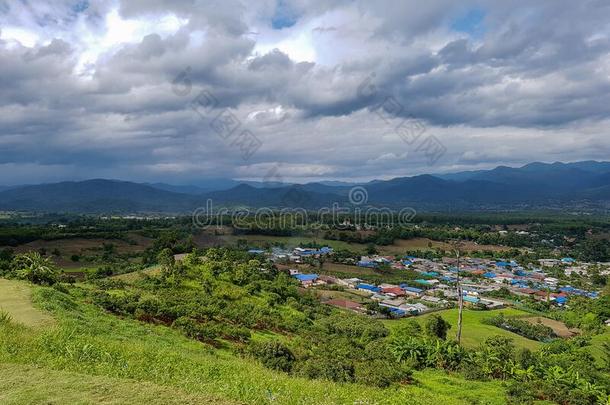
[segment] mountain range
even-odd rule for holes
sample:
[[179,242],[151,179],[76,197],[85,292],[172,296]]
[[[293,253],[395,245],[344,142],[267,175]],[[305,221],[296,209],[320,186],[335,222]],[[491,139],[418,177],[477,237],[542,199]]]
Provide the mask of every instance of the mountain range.
[[[585,161],[572,163],[533,163],[517,168],[500,166],[493,169],[434,175],[430,174],[373,181],[359,184],[365,191],[364,200],[358,201],[365,205],[382,206],[397,209],[407,206],[420,210],[521,210],[546,208],[561,209],[606,209],[610,204],[610,162]],[[116,180],[95,179],[83,181],[73,181],[36,185],[0,187],[0,211],[61,212],[103,214],[150,213],[185,214],[205,205],[207,200],[212,200],[215,207],[298,207],[310,210],[330,206],[334,203],[344,206],[350,204],[350,192],[356,184],[330,181],[302,184],[243,182],[219,179],[205,187],[197,185],[173,185],[162,183],[138,183]]]

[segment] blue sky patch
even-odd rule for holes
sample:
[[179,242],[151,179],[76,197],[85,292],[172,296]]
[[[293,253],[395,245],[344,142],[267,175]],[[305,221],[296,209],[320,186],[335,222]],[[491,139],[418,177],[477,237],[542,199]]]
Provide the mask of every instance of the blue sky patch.
[[459,32],[463,32],[475,37],[481,36],[485,31],[483,21],[486,14],[483,10],[478,8],[476,9],[472,9],[467,12],[453,21],[451,25],[452,29]]
[[283,1],[279,1],[273,17],[272,16],[271,24],[273,29],[279,30],[290,27],[296,24],[298,17],[295,12],[292,8]]

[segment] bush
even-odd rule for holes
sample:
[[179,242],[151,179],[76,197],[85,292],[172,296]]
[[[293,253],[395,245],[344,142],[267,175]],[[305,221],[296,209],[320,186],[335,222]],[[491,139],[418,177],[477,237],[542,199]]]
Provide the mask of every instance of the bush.
[[452,326],[439,315],[433,313],[427,320],[425,326],[425,331],[428,336],[432,337],[436,337],[445,341],[448,331]]
[[295,357],[289,348],[279,341],[274,340],[261,343],[252,343],[250,346],[250,353],[260,361],[265,367],[276,370],[287,372],[291,371],[295,361]]
[[370,361],[362,362],[356,364],[355,371],[355,381],[362,384],[383,388],[388,386],[394,382],[410,380],[412,375],[412,371],[406,367],[394,362],[388,362],[384,360],[374,360]]
[[349,360],[334,358],[320,357],[318,358],[312,358],[308,359],[299,365],[298,375],[299,374],[311,379],[325,379],[338,382],[353,382],[355,372],[353,364]]
[[219,337],[218,328],[214,325],[210,325],[199,323],[191,318],[185,317],[179,317],[172,323],[172,327],[181,330],[187,337],[201,341],[210,342]]
[[12,267],[12,273],[16,278],[29,281],[36,284],[47,285],[51,285],[56,283],[60,274],[59,270],[51,260],[43,257],[37,252],[29,252],[27,253],[18,255],[14,257],[11,265]]

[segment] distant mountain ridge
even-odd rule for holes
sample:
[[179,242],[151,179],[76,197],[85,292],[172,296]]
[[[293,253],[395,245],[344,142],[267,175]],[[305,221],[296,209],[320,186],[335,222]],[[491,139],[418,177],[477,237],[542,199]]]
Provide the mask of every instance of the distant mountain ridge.
[[[603,209],[610,207],[610,162],[587,161],[571,163],[533,163],[517,168],[502,166],[491,169],[440,175],[424,175],[372,181],[360,184],[366,191],[366,200],[363,204],[389,207],[395,209],[407,206],[422,210],[531,209],[547,208],[566,209],[576,207]],[[114,180],[95,179],[77,182],[68,182],[0,188],[0,211],[66,212],[100,214],[105,213],[158,213],[185,214],[205,205],[209,198],[216,207],[298,207],[310,210],[331,206],[334,202],[343,206],[349,204],[349,192],[355,184],[336,182],[318,182],[303,184],[253,182],[235,183],[234,187],[226,188],[230,183],[218,181],[220,189],[212,190],[190,185],[175,186],[163,183],[145,184]]]

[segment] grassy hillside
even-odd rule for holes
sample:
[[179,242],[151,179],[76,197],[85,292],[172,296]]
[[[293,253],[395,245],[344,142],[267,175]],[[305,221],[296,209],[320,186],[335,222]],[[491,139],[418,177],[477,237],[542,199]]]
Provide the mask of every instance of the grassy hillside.
[[[35,403],[47,395],[59,402],[70,402],[77,398],[90,402],[126,398],[133,403],[155,403],[149,398],[172,398],[198,402],[207,402],[205,398],[218,397],[224,400],[251,403],[320,404],[364,402],[368,403],[453,404],[477,403],[486,404],[505,404],[505,394],[500,382],[473,382],[438,371],[414,372],[416,383],[382,389],[294,377],[267,369],[255,362],[237,357],[222,349],[214,349],[187,338],[173,329],[139,322],[110,315],[83,301],[79,287],[72,288],[69,295],[50,288],[34,287],[33,298],[37,307],[52,314],[56,321],[55,326],[37,330],[13,322],[0,324],[0,364],[7,370],[12,370],[13,377],[0,385],[0,402],[19,403]],[[72,381],[83,385],[82,397],[73,390],[59,388],[69,385],[77,387]],[[108,396],[102,398],[97,388],[108,391]],[[38,390],[25,388],[25,383],[32,387],[42,384]],[[146,382],[140,389],[133,389],[140,384],[135,382]],[[39,371],[29,373],[33,366]]]
[[[528,339],[516,334],[491,325],[485,324],[481,321],[485,318],[502,313],[506,316],[520,316],[529,315],[526,312],[511,308],[492,311],[478,311],[465,309],[463,315],[462,340],[463,345],[470,347],[475,347],[489,337],[496,335],[502,335],[513,339],[514,343],[517,347],[525,347],[533,350],[540,347],[540,342],[535,341]],[[457,323],[458,311],[456,308],[435,312],[434,313],[440,315],[452,325],[448,335],[454,337],[457,330]],[[406,322],[405,318],[397,320],[390,320],[384,321],[386,326],[391,329],[395,329],[402,322]],[[415,318],[423,324],[430,314]]]
[[15,404],[123,404],[127,403],[146,404],[199,404],[203,403],[226,404],[238,403],[207,395],[187,394],[176,388],[160,386],[155,384],[122,379],[37,368],[32,366],[13,364],[0,364],[0,403],[8,405]]

